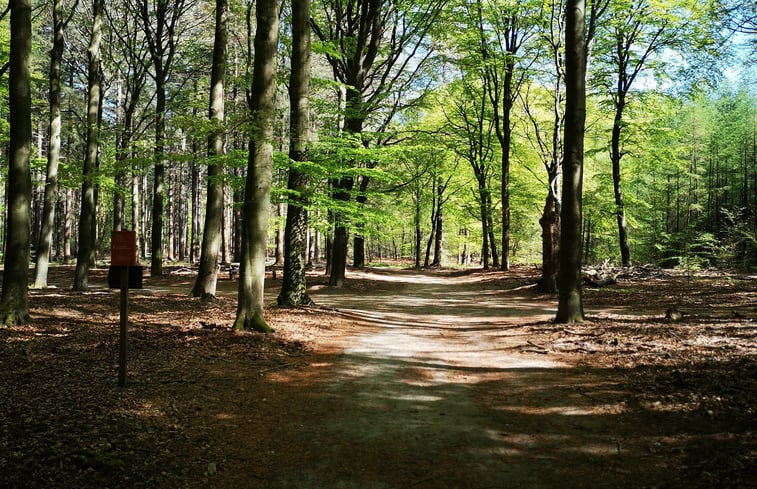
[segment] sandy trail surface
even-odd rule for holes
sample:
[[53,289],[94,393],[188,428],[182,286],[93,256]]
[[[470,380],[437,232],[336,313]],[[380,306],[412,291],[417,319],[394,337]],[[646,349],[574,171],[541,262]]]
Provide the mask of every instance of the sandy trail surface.
[[[612,487],[647,487],[671,478],[665,467],[646,462],[643,421],[627,418],[611,371],[576,367],[551,354],[525,352],[521,347],[528,342],[528,328],[552,319],[557,304],[513,280],[511,288],[494,288],[480,281],[480,275],[358,272],[351,277],[370,280],[371,288],[357,293],[316,287],[312,295],[318,305],[332,308],[339,319],[304,367],[270,375],[271,390],[265,401],[265,412],[286,412],[283,424],[271,427],[271,445],[264,448],[270,458],[252,477],[269,488],[401,488]],[[228,487],[241,487],[250,481],[250,473],[242,464],[238,470],[226,471]],[[244,437],[235,442],[244,447]]]

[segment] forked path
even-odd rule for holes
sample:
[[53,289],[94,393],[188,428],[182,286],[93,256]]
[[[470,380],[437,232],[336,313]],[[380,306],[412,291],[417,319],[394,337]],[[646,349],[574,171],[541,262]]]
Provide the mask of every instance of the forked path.
[[[556,303],[525,288],[480,283],[481,275],[375,273],[351,276],[370,280],[371,287],[357,294],[323,288],[312,293],[318,304],[335,308],[340,319],[305,367],[271,374],[271,391],[260,414],[279,413],[272,421],[270,446],[260,447],[268,461],[251,475],[237,472],[227,486],[283,488],[482,488],[537,487],[643,487],[637,472],[645,454],[626,448],[624,437],[637,428],[626,425],[610,373],[578,368],[550,355],[523,352],[529,328],[541,326],[554,315]],[[657,471],[655,467],[645,467],[646,477]]]

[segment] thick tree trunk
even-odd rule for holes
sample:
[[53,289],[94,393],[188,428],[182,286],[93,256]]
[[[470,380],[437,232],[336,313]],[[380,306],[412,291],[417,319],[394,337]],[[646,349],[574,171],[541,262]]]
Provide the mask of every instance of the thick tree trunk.
[[64,47],[64,22],[62,8],[62,0],[53,0],[53,45],[50,57],[49,96],[50,113],[49,118],[49,136],[47,160],[47,168],[41,229],[37,249],[34,288],[47,288],[47,282],[49,261],[51,252],[58,190],[58,170],[61,147],[62,112],[61,107],[61,69]]
[[31,0],[11,0],[10,5],[9,111],[10,129],[7,193],[7,213],[2,294],[0,301],[0,325],[8,326],[28,323],[30,320],[28,306],[28,271],[31,237],[30,220],[31,198],[31,180],[30,165],[32,128],[31,123],[30,66],[32,42]]
[[613,185],[616,208],[616,217],[618,228],[621,257],[621,262],[624,267],[630,266],[630,251],[628,241],[628,232],[625,211],[624,200],[622,191],[620,163],[623,156],[620,147],[621,131],[623,123],[622,117],[625,105],[625,95],[622,90],[618,94],[611,140],[611,157],[612,165]]
[[297,163],[308,161],[309,123],[310,59],[310,0],[292,0],[292,53],[289,91],[290,103],[290,142],[289,157],[296,164],[289,169],[287,186],[293,196],[288,205],[284,240],[285,251],[282,288],[278,297],[278,304],[292,306],[311,303],[306,287],[307,245],[307,237],[308,233],[306,203],[308,187],[307,174],[298,167]]
[[86,148],[83,169],[82,197],[79,226],[77,261],[73,289],[80,291],[87,290],[89,271],[95,255],[96,225],[96,203],[94,175],[97,165],[99,138],[99,119],[101,98],[100,93],[101,88],[100,69],[100,48],[104,10],[104,0],[94,0],[93,7],[93,25],[88,54],[88,88]]
[[205,218],[198,275],[192,291],[193,296],[206,300],[215,296],[216,289],[224,207],[223,197],[224,193],[222,177],[224,166],[220,158],[224,152],[223,127],[225,106],[224,105],[224,82],[226,70],[226,59],[228,0],[216,0],[215,38],[211,74],[211,86],[209,110],[209,119],[215,125],[213,133],[208,137],[208,154],[210,161],[208,167],[208,181]]
[[353,240],[353,266],[356,268],[364,268],[366,263],[365,258],[365,240],[364,236],[359,234],[355,234]]
[[255,54],[250,101],[250,110],[253,121],[250,142],[247,179],[245,188],[244,215],[237,315],[234,326],[238,330],[256,330],[265,332],[272,331],[263,317],[265,265],[273,160],[272,138],[273,134],[274,100],[276,85],[276,64],[278,37],[279,2],[275,0],[258,0],[256,6],[257,29],[254,40]]
[[560,256],[560,268],[558,280],[559,293],[558,309],[555,321],[559,323],[583,322],[584,318],[582,299],[581,266],[582,196],[584,137],[586,108],[585,103],[586,49],[584,26],[585,0],[567,0],[566,11],[566,95],[565,152],[563,164],[563,199],[561,217]]

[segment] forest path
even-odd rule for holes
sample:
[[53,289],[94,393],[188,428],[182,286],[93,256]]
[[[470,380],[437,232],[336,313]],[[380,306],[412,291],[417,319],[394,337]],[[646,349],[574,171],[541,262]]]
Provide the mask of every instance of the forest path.
[[[482,275],[375,271],[350,274],[372,285],[364,290],[350,291],[314,287],[312,295],[317,304],[337,309],[336,328],[326,333],[304,368],[286,370],[272,374],[264,412],[277,414],[270,421],[271,441],[263,453],[241,455],[249,464],[226,472],[226,487],[250,487],[251,478],[270,488],[493,488],[522,487],[635,487],[626,476],[636,473],[645,453],[620,452],[619,414],[622,410],[609,372],[578,369],[551,355],[524,352],[523,345],[528,346],[527,327],[553,318],[556,303],[519,284],[517,275],[506,285],[482,282]],[[655,471],[647,466],[646,475]]]

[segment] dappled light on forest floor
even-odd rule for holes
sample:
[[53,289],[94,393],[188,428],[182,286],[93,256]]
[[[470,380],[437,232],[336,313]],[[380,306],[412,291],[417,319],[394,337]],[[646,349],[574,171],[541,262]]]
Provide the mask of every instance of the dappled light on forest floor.
[[[316,306],[293,309],[269,308],[265,314],[277,334],[239,333],[230,328],[235,311],[232,280],[223,280],[219,300],[207,305],[188,297],[186,274],[160,278],[159,287],[133,293],[127,387],[116,388],[117,322],[116,292],[74,293],[63,288],[31,292],[34,325],[0,330],[0,384],[4,401],[0,406],[0,473],[8,474],[7,487],[215,487],[319,488],[658,487],[748,487],[757,455],[754,408],[757,395],[757,285],[754,280],[674,277],[644,283],[620,282],[616,286],[585,291],[590,322],[574,325],[553,324],[554,299],[530,288],[537,271],[522,268],[514,272],[351,272],[345,290],[325,289],[322,277],[313,277]],[[686,314],[679,320],[665,320],[665,309],[673,305]],[[277,282],[269,280],[267,294],[275,295]]]

